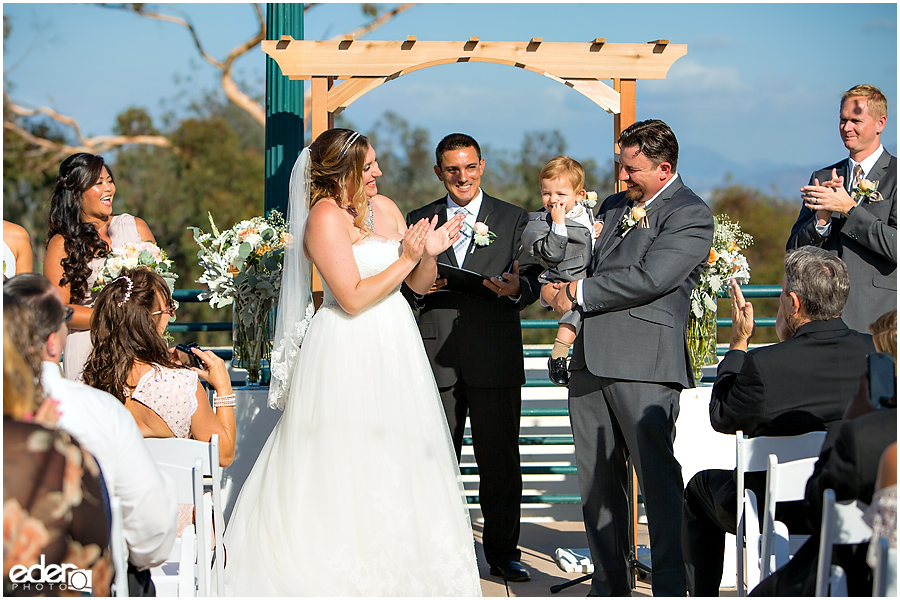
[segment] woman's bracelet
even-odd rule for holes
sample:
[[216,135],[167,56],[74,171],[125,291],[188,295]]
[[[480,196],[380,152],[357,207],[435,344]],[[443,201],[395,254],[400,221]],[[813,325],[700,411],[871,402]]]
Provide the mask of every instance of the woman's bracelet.
[[235,407],[235,394],[233,393],[228,395],[222,396],[215,395],[213,401],[213,405],[215,408],[226,407]]

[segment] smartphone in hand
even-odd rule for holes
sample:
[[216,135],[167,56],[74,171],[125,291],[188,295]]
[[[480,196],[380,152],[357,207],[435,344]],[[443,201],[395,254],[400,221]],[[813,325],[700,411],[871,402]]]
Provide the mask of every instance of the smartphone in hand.
[[201,369],[205,369],[205,365],[199,356],[195,355],[191,350],[193,348],[201,349],[196,342],[192,342],[189,344],[185,344],[181,343],[176,345],[176,353],[180,362],[185,366],[190,367],[196,367]]
[[870,353],[868,357],[868,373],[870,396],[871,401],[876,408],[894,408],[897,403],[896,378],[894,362],[892,355],[887,353]]

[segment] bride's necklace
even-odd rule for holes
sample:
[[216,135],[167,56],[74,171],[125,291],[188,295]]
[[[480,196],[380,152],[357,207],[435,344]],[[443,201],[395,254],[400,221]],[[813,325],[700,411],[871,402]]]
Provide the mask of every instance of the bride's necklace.
[[106,228],[107,228],[111,220],[112,219],[107,219],[105,223],[101,226],[96,228],[98,234],[99,234]]
[[[368,229],[374,233],[374,215],[372,206],[371,202],[367,202],[368,210],[368,215],[365,220],[365,224]],[[358,216],[358,211],[353,207],[351,206],[346,208],[349,214],[351,214],[355,220]]]

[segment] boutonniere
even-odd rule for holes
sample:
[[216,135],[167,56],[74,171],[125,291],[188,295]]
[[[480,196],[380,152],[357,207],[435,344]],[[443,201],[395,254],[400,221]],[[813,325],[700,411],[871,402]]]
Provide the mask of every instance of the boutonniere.
[[486,246],[492,243],[497,237],[495,233],[489,230],[488,226],[482,222],[476,222],[474,227],[467,224],[473,231],[473,240],[477,246]]
[[853,199],[858,203],[861,201],[876,202],[880,201],[884,198],[877,190],[880,181],[875,181],[873,182],[867,179],[862,179],[852,193]]
[[644,207],[635,205],[631,209],[626,211],[621,220],[620,225],[623,236],[629,231],[635,227],[642,228],[647,228],[648,226],[646,221],[647,211]]
[[584,199],[580,200],[579,199],[579,203],[589,208],[593,208],[596,206],[598,197],[596,191],[587,191]]

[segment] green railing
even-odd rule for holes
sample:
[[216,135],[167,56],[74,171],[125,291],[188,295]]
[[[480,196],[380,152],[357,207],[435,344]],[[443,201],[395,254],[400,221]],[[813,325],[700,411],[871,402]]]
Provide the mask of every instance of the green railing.
[[[177,322],[169,325],[169,329],[174,332],[209,331],[230,331],[233,326],[231,320],[220,322]],[[580,496],[577,494],[522,494],[522,504],[580,504]],[[519,443],[523,446],[534,446],[573,445],[573,435],[560,434],[539,436],[520,436]],[[574,475],[578,471],[575,465],[557,466],[522,465],[522,475]],[[777,298],[781,292],[781,287],[777,285],[748,285],[741,288],[746,299]],[[527,408],[523,406],[521,414],[524,417],[568,417],[568,407]],[[556,319],[542,319],[540,320],[521,320],[522,329],[555,329],[558,325]],[[176,290],[173,295],[178,302],[199,302],[198,296],[202,290]],[[523,348],[524,358],[550,357],[550,348]],[[523,386],[528,388],[555,387],[549,378],[529,378]],[[755,318],[756,327],[774,327],[776,318]],[[478,475],[478,466],[461,465],[460,470],[462,475]],[[217,349],[216,354],[226,360],[230,360],[232,353],[230,349]],[[729,327],[733,324],[731,318],[717,318],[717,327]],[[478,495],[467,495],[468,504],[479,504]],[[721,356],[727,351],[727,347],[720,345],[716,352]],[[464,436],[463,445],[472,445],[471,436]]]

